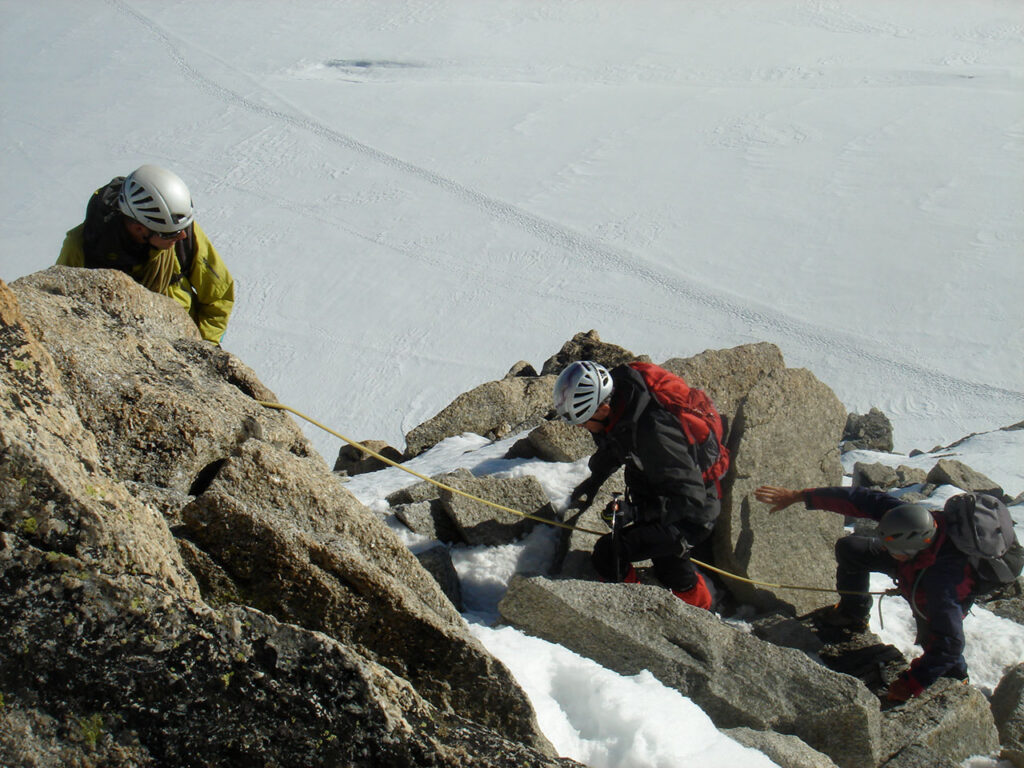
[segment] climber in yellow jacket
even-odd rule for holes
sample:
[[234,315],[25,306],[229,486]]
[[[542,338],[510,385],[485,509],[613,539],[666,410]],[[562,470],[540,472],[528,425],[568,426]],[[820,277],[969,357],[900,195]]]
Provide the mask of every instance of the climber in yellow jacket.
[[57,263],[64,266],[115,269],[125,272],[150,290],[173,298],[189,312],[204,339],[219,344],[226,330],[234,299],[234,282],[224,263],[194,218],[194,209],[188,188],[175,173],[157,166],[144,164],[126,177],[118,177],[94,193],[88,202],[85,221],[67,233]]

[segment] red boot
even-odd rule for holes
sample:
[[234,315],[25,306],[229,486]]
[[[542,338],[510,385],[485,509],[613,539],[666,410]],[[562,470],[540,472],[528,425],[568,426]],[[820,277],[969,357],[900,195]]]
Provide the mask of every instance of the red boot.
[[[622,583],[626,583],[633,584],[640,583],[640,579],[633,565],[630,565],[628,570],[622,580]],[[599,575],[597,580],[602,583],[607,583],[605,578]]]
[[686,591],[672,590],[673,594],[680,599],[689,604],[702,609],[710,610],[712,603],[712,598],[702,574],[697,574],[697,582],[693,587]]

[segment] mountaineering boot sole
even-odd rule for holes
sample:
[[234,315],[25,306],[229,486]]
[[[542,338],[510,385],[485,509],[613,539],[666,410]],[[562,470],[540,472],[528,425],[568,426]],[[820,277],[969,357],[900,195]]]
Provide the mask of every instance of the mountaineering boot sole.
[[954,680],[966,684],[970,683],[969,675],[967,671],[963,670],[948,670],[941,675],[940,677]]
[[840,630],[855,633],[863,633],[868,631],[869,625],[869,619],[867,615],[850,613],[840,608],[839,604],[823,609],[811,615],[816,626],[826,629]]

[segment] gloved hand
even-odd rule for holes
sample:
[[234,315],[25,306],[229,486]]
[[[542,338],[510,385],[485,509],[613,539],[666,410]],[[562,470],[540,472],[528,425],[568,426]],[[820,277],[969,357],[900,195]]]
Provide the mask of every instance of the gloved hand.
[[570,494],[570,506],[582,510],[589,508],[600,488],[602,483],[591,475],[578,485]]
[[635,519],[635,510],[623,496],[616,494],[615,498],[609,502],[601,513],[602,520],[607,526],[613,530],[617,530],[630,523]]

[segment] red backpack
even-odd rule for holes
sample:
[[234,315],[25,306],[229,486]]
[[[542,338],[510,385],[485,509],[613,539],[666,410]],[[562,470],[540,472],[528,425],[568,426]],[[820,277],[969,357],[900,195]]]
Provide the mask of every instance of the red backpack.
[[723,443],[723,422],[712,401],[703,390],[689,387],[682,378],[654,364],[634,361],[628,365],[641,374],[648,388],[661,405],[678,418],[686,437],[695,447],[705,485],[714,484],[721,497],[720,481],[729,469],[729,451]]

